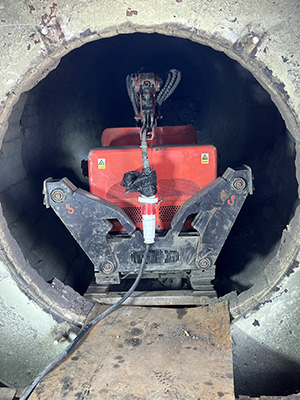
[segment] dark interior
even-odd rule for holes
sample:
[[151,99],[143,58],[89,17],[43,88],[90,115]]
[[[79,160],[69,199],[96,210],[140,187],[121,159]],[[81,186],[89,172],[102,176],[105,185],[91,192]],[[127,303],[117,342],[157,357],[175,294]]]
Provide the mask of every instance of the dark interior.
[[268,94],[248,71],[222,53],[188,40],[154,34],[118,35],[87,44],[63,57],[58,67],[34,88],[23,95],[14,109],[0,155],[0,162],[2,178],[0,191],[3,210],[12,234],[19,244],[25,256],[33,267],[49,282],[56,277],[83,294],[93,277],[93,266],[52,211],[43,207],[42,184],[46,177],[60,178],[66,176],[77,186],[88,189],[88,180],[81,173],[81,160],[87,157],[89,150],[100,145],[101,133],[107,127],[134,126],[134,113],[127,94],[125,81],[126,75],[141,70],[163,73],[174,67],[182,72],[182,80],[173,95],[163,104],[161,125],[193,125],[197,132],[199,143],[215,145],[218,149],[219,175],[229,166],[236,167],[246,164],[253,169],[255,192],[247,200],[218,259],[215,287],[219,296],[234,290],[241,292],[251,287],[274,253],[281,237],[282,231],[290,221],[297,201],[297,182],[295,176],[295,152],[293,139],[287,131],[283,120]]

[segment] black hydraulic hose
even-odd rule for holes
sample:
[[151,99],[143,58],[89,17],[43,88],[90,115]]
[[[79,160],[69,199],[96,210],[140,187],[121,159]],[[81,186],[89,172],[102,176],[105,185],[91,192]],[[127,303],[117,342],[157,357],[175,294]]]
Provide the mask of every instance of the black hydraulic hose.
[[24,393],[20,400],[27,400],[32,392],[38,384],[61,360],[65,358],[68,354],[89,330],[92,327],[99,321],[106,317],[128,299],[129,296],[131,295],[138,285],[142,276],[146,263],[146,261],[149,250],[150,245],[146,243],[146,246],[139,272],[132,286],[122,298],[116,303],[110,307],[102,313],[96,317],[90,322],[80,331],[78,335],[70,345],[57,357],[39,374],[33,382],[27,389]]
[[169,72],[167,80],[164,86],[158,95],[156,100],[158,105],[161,106],[163,102],[167,100],[175,90],[177,87],[181,79],[181,72],[175,69],[171,69]]
[[150,174],[151,170],[148,157],[148,151],[146,137],[147,133],[147,129],[144,125],[141,129],[142,133],[141,147],[142,151],[142,162],[143,168],[142,172],[148,175]]
[[136,94],[132,85],[133,77],[132,73],[131,75],[127,75],[126,80],[126,85],[128,94],[135,112],[135,118],[139,114],[138,105],[139,104],[137,98],[136,99]]

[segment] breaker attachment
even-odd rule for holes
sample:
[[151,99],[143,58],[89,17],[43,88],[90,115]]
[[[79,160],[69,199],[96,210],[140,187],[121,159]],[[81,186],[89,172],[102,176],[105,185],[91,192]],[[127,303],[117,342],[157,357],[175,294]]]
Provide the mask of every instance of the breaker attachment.
[[[173,218],[170,227],[166,232],[157,234],[148,255],[144,278],[171,276],[188,279],[193,289],[204,295],[215,296],[212,281],[215,277],[215,262],[238,215],[247,197],[253,190],[251,169],[246,166],[238,171],[228,167],[223,175],[185,201]],[[87,255],[94,265],[96,283],[101,285],[118,284],[124,277],[133,276],[138,272],[145,246],[142,233],[128,215],[117,205],[81,189],[77,189],[67,178],[56,180],[49,178],[44,181],[44,203],[47,208],[51,207],[55,212]],[[117,233],[112,231],[113,223],[116,219],[121,224],[124,230]],[[192,229],[184,229],[187,218],[191,220]]]

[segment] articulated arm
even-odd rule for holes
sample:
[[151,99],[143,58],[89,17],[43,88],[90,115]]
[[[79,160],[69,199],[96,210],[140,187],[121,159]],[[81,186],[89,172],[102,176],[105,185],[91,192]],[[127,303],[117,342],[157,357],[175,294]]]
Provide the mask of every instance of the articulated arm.
[[[215,263],[240,210],[248,194],[252,194],[252,174],[250,168],[246,167],[239,170],[227,169],[224,174],[185,202],[172,220],[171,227],[165,236],[157,236],[150,250],[145,271],[151,274],[174,274],[185,275],[190,278],[191,284],[195,288],[211,287],[210,282],[214,279]],[[134,223],[122,209],[114,204],[75,187],[67,178],[57,181],[48,178],[44,183],[45,206],[52,208],[94,264],[97,284],[119,283],[121,275],[136,274],[144,248],[143,237],[141,231],[137,230]],[[112,225],[109,219],[117,219],[126,230],[127,235],[109,235]],[[191,235],[187,232],[182,231],[185,221],[191,215],[195,215],[191,224],[198,234]]]

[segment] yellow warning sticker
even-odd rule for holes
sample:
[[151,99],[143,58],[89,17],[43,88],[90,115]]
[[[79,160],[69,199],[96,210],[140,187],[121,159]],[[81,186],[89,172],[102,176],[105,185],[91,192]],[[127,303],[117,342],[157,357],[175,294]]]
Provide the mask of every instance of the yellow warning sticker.
[[104,158],[100,158],[99,160],[98,158],[98,169],[105,169],[106,167],[106,162]]
[[201,164],[209,164],[209,153],[202,153],[201,156]]

